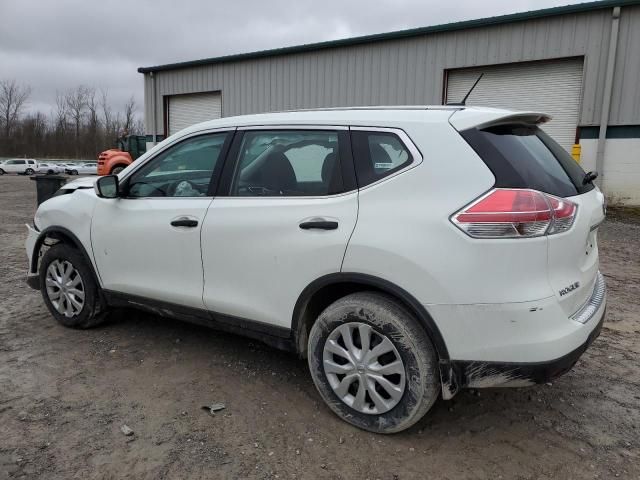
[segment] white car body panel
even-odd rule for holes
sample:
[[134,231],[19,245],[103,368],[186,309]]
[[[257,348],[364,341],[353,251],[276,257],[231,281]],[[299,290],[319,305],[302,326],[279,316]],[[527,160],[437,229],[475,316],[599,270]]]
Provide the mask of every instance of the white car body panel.
[[[196,308],[204,308],[202,297],[203,282],[200,231],[211,198],[181,198],[97,199],[92,224],[92,243],[95,259],[103,281],[103,288],[111,290]],[[188,217],[198,220],[199,228],[191,229],[170,226],[171,221],[179,217]]]
[[80,183],[70,189],[77,190],[73,195],[63,195],[50,198],[39,207],[34,218],[34,222],[40,232],[50,227],[62,228],[72,233],[81,243],[88,254],[99,279],[100,273],[92,255],[91,240],[91,225],[93,217],[93,211],[97,198],[93,189]]
[[[202,232],[202,256],[205,276],[204,299],[207,308],[219,313],[284,327],[290,327],[295,304],[303,289],[315,280],[325,275],[339,272],[347,244],[356,222],[358,205],[357,192],[348,194],[317,198],[302,197],[276,198],[243,197],[214,199],[205,220]],[[301,230],[298,224],[317,218],[339,222],[338,230]]]

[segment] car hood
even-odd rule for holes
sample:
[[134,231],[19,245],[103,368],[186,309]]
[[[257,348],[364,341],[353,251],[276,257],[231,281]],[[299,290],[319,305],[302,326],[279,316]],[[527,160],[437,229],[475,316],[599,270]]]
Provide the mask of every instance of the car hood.
[[92,188],[99,177],[86,177],[71,181],[62,186],[61,188],[66,190],[87,189]]

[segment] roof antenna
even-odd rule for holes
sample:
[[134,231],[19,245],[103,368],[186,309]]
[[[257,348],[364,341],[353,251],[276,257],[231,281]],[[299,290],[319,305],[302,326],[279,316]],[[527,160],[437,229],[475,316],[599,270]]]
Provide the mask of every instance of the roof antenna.
[[449,103],[446,105],[461,106],[466,106],[466,101],[481,79],[485,73],[481,73],[478,77],[475,82],[467,93],[464,97],[461,102],[457,103]]

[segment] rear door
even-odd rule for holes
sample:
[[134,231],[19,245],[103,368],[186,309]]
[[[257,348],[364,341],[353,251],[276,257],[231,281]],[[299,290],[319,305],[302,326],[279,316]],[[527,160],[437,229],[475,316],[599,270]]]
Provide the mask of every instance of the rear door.
[[287,127],[238,130],[226,165],[220,192],[209,208],[202,230],[202,255],[204,271],[204,304],[213,312],[289,329],[295,304],[303,289],[319,277],[340,271],[347,243],[356,223],[358,204],[347,128],[341,127],[315,127],[311,128]]

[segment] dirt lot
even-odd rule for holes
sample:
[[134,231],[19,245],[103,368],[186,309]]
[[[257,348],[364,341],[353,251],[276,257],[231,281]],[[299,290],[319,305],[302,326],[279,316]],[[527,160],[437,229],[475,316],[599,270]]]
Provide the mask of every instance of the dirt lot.
[[[39,293],[28,289],[23,282],[26,266],[24,222],[30,222],[34,209],[34,185],[26,177],[0,176],[0,478],[63,478],[359,478],[363,479],[464,478],[640,478],[640,220],[625,213],[615,212],[600,230],[602,268],[609,286],[608,318],[602,334],[570,373],[552,384],[520,389],[498,389],[464,392],[448,402],[439,401],[431,412],[411,430],[392,436],[379,436],[357,430],[337,419],[319,399],[302,360],[250,340],[133,312],[121,312],[107,326],[89,331],[71,331],[56,324],[45,309]],[[200,408],[213,402],[224,402],[227,408],[212,417]],[[128,438],[120,430],[125,423],[136,432]]]

